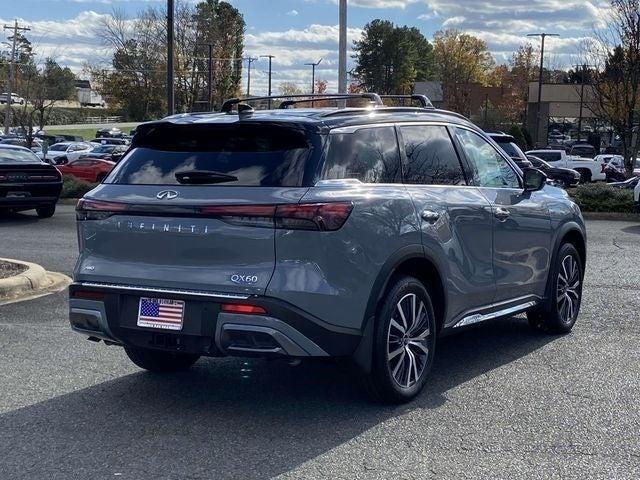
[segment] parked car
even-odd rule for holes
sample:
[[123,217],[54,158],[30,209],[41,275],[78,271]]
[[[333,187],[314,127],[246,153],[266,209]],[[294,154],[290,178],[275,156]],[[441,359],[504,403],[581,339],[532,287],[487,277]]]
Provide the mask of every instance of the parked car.
[[102,182],[115,165],[115,163],[110,161],[98,159],[87,158],[76,160],[67,164],[58,166],[58,170],[64,175],[69,175],[91,183]]
[[587,143],[575,143],[571,148],[569,154],[573,156],[592,159],[596,156],[597,152],[595,148],[591,145]]
[[[12,92],[11,97],[11,105],[15,104],[24,105],[25,101],[24,98],[23,98],[18,95]],[[2,92],[4,93],[0,93],[0,104],[5,104],[8,102],[9,94],[6,92]]]
[[128,145],[130,144],[130,140],[123,138],[116,138],[102,137],[100,138],[96,138],[92,140],[91,139],[91,143],[102,145]]
[[54,215],[56,206],[62,187],[62,178],[56,168],[42,161],[31,151],[24,147],[9,145],[0,145],[0,211],[22,211],[35,209],[39,218],[47,218]]
[[117,138],[121,137],[124,133],[118,128],[115,127],[111,128],[102,128],[97,130],[96,133],[96,137],[99,138]]
[[[62,165],[78,159],[82,156],[90,152],[95,146],[88,142],[62,142],[49,146],[46,154],[46,160],[55,165]],[[44,152],[40,153],[41,158],[45,158]]]
[[640,182],[638,182],[635,187],[634,190],[634,203],[636,212],[640,213]]
[[532,166],[531,162],[527,158],[527,157],[516,143],[514,137],[501,132],[499,133],[488,133],[489,137],[497,143],[508,156],[522,169],[527,168],[531,168]]
[[585,227],[578,208],[563,190],[547,184],[545,175],[535,168],[522,171],[484,132],[459,115],[431,108],[384,107],[379,96],[370,93],[357,96],[376,103],[376,108],[255,110],[244,104],[233,114],[237,100],[224,102],[223,113],[183,115],[140,125],[131,149],[104,181],[77,204],[79,255],[70,292],[70,322],[73,329],[93,339],[124,347],[129,359],[142,368],[158,372],[187,370],[202,356],[234,355],[286,358],[353,357],[375,396],[391,402],[405,402],[416,396],[427,382],[439,336],[488,320],[527,311],[532,327],[555,333],[570,332],[580,309],[585,258]]
[[542,149],[540,150],[531,150],[526,152],[526,154],[535,156],[545,161],[555,167],[568,168],[573,169],[580,173],[582,183],[588,183],[594,181],[603,181],[607,179],[604,171],[605,163],[601,160],[574,157],[567,155],[566,151],[562,150],[556,150]]
[[106,160],[116,163],[120,160],[123,154],[127,151],[128,147],[123,145],[97,145],[88,153],[80,157],[81,159],[88,158]]
[[[7,138],[0,141],[0,145],[12,145],[25,147],[27,146],[27,142],[26,138],[19,137],[17,138]],[[43,142],[37,138],[32,138],[32,145],[31,150],[35,152],[40,151],[42,147]]]
[[562,186],[565,188],[574,187],[578,185],[580,181],[580,173],[575,170],[566,168],[556,167],[553,166],[541,159],[532,155],[527,155],[528,160],[530,161],[533,167],[538,169],[545,173],[545,174],[555,185]]
[[605,173],[607,182],[622,182],[627,178],[626,169],[624,163],[624,158],[622,155],[602,154],[595,157],[595,161],[603,161],[605,164]]
[[637,175],[626,180],[618,182],[615,182],[609,183],[610,186],[617,189],[634,190],[640,179]]

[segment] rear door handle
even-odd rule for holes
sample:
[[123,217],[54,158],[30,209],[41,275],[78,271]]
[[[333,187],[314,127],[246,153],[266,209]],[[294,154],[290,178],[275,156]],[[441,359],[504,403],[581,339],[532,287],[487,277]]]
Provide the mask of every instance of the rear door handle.
[[510,215],[510,213],[508,209],[500,207],[496,207],[494,214],[497,219],[501,221],[503,221],[507,220]]
[[421,218],[427,222],[431,224],[434,224],[440,217],[440,213],[434,211],[428,210],[424,210],[421,214]]

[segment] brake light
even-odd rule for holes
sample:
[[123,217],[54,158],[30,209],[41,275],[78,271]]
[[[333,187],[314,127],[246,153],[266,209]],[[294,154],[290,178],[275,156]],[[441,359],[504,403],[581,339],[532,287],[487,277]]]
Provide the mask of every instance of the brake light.
[[83,198],[78,201],[76,208],[76,218],[81,221],[88,220],[99,220],[107,218],[117,213],[127,210],[127,205],[118,203],[98,200],[88,199]]
[[301,230],[334,231],[340,229],[344,224],[348,218],[353,208],[353,204],[349,202],[341,202],[337,203],[299,204],[277,206],[275,215],[276,228],[285,229]]
[[267,314],[266,310],[262,307],[254,305],[244,304],[221,304],[221,311],[227,313],[256,315],[259,314]]
[[84,290],[77,290],[72,293],[72,298],[84,299],[88,300],[103,301],[105,298],[105,293],[101,292]]

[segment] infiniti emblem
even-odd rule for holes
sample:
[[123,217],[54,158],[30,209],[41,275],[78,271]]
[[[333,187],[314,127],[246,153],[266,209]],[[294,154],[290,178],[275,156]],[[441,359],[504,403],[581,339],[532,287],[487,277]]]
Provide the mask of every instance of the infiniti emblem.
[[165,190],[160,192],[155,196],[159,199],[164,199],[171,200],[176,198],[180,195],[177,191],[171,190]]

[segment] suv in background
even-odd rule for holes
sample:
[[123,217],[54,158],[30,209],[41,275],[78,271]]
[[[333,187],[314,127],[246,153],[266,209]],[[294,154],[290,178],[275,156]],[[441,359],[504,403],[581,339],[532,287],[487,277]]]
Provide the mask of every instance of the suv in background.
[[374,396],[393,403],[412,399],[426,384],[439,337],[491,319],[526,312],[533,327],[552,333],[570,332],[579,314],[586,254],[585,227],[578,207],[563,190],[546,184],[546,175],[535,169],[520,170],[487,135],[462,116],[433,108],[385,107],[379,95],[369,94],[323,97],[324,104],[332,100],[367,100],[370,106],[346,108],[286,108],[311,99],[284,100],[278,110],[254,111],[247,102],[266,99],[227,100],[220,113],[181,114],[139,126],[130,150],[99,187],[86,194],[77,207],[79,254],[69,292],[71,328],[95,341],[121,346],[136,365],[155,372],[185,371],[202,356],[249,356],[289,358],[351,357],[361,369],[363,378]]
[[520,169],[531,168],[532,164],[524,153],[516,143],[513,136],[499,132],[497,133],[488,133],[489,137],[501,147],[504,151],[516,164]]

